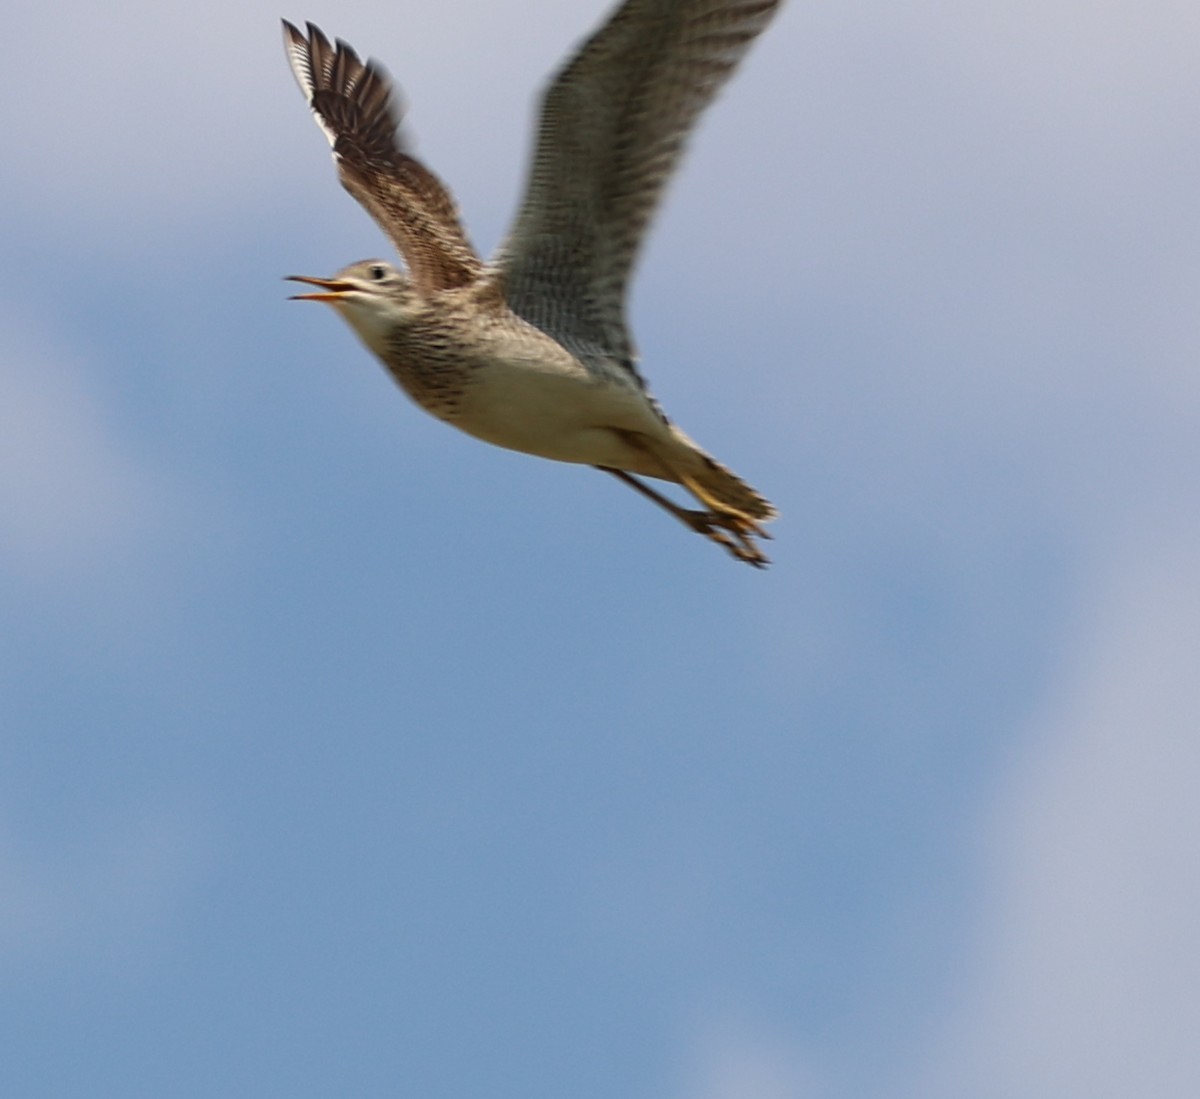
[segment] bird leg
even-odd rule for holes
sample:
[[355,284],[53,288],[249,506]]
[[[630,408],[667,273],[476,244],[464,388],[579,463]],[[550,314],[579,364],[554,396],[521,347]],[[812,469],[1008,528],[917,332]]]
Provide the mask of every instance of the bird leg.
[[714,509],[704,511],[684,508],[653,489],[626,471],[606,466],[596,466],[631,486],[642,495],[661,507],[689,528],[722,546],[737,559],[763,569],[771,562],[752,539],[756,536],[769,537],[759,524],[748,518]]

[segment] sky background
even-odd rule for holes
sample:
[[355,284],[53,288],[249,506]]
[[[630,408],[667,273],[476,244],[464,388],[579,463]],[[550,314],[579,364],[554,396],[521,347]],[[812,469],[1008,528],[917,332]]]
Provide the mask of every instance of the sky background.
[[282,56],[277,18],[311,19],[386,63],[405,89],[418,151],[456,191],[475,243],[490,252],[516,206],[537,89],[605,10],[601,0],[165,5],[134,0],[117,8],[51,1],[6,15],[8,89],[0,108],[0,669],[0,1091],[13,1096],[523,1099],[1191,1099],[1200,1092],[1200,431],[1200,8],[1177,0],[791,1],[704,122],[645,253],[631,307],[646,374],[673,418],[781,506],[770,572],[741,567],[604,476],[487,448],[409,406],[332,311],[286,301],[285,273],[323,274],[390,249],[336,178]]

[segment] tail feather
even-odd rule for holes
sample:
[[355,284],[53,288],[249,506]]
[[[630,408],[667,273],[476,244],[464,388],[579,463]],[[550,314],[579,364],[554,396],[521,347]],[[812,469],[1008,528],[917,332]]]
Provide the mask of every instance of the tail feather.
[[652,448],[656,458],[661,462],[678,478],[680,482],[710,508],[757,521],[768,521],[778,516],[778,511],[768,500],[729,469],[699,447],[681,431],[672,425],[675,445],[670,447],[656,446]]

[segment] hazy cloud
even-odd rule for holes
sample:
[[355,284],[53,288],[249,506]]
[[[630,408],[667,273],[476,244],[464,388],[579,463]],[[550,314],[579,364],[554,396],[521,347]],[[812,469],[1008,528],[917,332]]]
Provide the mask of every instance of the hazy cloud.
[[167,811],[147,805],[65,844],[42,839],[35,847],[20,840],[11,825],[0,829],[0,966],[10,970],[52,970],[136,965],[157,948],[187,893],[205,872],[208,856],[196,822],[176,809]]
[[91,573],[114,558],[131,554],[155,524],[161,509],[155,479],[130,451],[126,435],[74,356],[11,316],[0,318],[0,489],[0,539],[4,547],[4,567],[26,578],[60,577],[73,572]]
[[727,1018],[723,1021],[713,1020],[696,1028],[690,1038],[683,1091],[683,1099],[818,1099],[826,1093],[791,1043],[761,1024],[747,1025]]
[[1200,688],[1195,657],[1200,650],[1200,580],[1195,569],[1200,537],[1194,529],[1119,556],[1083,629],[1076,668],[1033,729],[1027,752],[1002,792],[992,831],[990,887],[982,899],[981,936],[956,1019],[946,1027],[928,1095],[1118,1099],[1135,1094],[1188,1099],[1200,1082],[1200,1010],[1195,991],[1200,984],[1196,929],[1200,924],[1200,860],[1195,839],[1200,826],[1194,779],[1200,771]]

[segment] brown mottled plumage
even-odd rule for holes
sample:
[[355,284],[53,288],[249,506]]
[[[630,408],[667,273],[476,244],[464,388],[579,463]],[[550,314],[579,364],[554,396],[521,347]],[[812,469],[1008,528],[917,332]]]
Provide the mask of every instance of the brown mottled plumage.
[[[292,276],[321,290],[298,297],[332,303],[415,402],[444,421],[488,442],[552,459],[589,464],[615,475],[739,558],[760,568],[769,563],[755,539],[768,536],[761,523],[776,516],[772,505],[668,422],[639,375],[625,317],[626,287],[642,238],[695,121],[779,7],[781,0],[626,0],[563,68],[545,94],[529,182],[512,230],[492,264],[483,264],[463,231],[455,203],[439,179],[406,151],[398,133],[399,116],[390,81],[382,68],[308,23],[306,34],[284,21],[288,60],[320,126],[330,141],[341,182],[388,234],[406,262],[407,276],[382,261],[362,261],[327,279]],[[684,509],[637,479],[641,475],[679,483],[701,502],[704,510]]]

